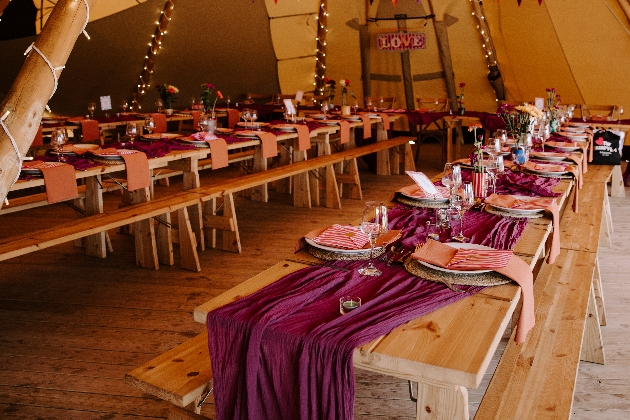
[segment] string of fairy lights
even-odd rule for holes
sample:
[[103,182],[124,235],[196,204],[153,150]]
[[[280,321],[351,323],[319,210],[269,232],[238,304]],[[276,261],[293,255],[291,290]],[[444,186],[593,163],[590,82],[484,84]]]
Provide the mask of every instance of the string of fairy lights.
[[321,95],[325,89],[326,69],[326,46],[327,44],[326,39],[328,30],[327,25],[328,12],[327,11],[327,0],[321,0],[317,18],[317,35],[316,39],[317,45],[315,61],[316,59],[316,70],[314,86],[316,91],[319,91]]
[[470,0],[472,4],[473,10],[472,15],[476,18],[477,22],[476,28],[479,32],[482,38],[482,46],[487,62],[488,67],[494,66],[498,66],[495,49],[490,37],[490,31],[486,20],[482,2],[479,0]]
[[141,110],[141,101],[146,92],[146,88],[151,87],[149,83],[153,69],[155,57],[162,47],[163,36],[167,34],[167,28],[171,18],[172,12],[174,8],[176,0],[168,0],[165,5],[156,24],[155,30],[148,45],[149,47],[144,59],[143,68],[141,72],[132,103],[132,109]]

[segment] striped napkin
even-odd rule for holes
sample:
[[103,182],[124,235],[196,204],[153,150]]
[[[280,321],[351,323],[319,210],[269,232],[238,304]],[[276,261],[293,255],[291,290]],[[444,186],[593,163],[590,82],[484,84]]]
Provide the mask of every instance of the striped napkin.
[[338,248],[353,249],[362,249],[369,243],[369,237],[361,231],[360,227],[334,224],[312,239],[315,242],[321,245],[329,246]]
[[497,250],[491,249],[487,250],[475,249],[458,249],[456,254],[451,261],[447,264],[447,268],[455,270],[480,270],[502,268],[507,266],[513,253],[511,250]]

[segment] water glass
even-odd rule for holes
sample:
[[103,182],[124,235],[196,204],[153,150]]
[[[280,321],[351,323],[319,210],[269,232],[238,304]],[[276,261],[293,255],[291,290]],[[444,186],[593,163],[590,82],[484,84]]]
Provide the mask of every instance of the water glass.
[[148,133],[148,134],[152,134],[155,128],[155,123],[153,118],[151,117],[149,117],[145,119],[144,127]]
[[126,137],[127,135],[130,139],[130,143],[134,141],[137,135],[137,124],[134,122],[128,122],[126,126]]
[[365,204],[365,206],[362,217],[361,227],[361,231],[369,237],[370,243],[370,255],[368,264],[358,270],[360,274],[368,276],[377,276],[381,275],[381,271],[373,265],[373,253],[377,238],[388,231],[388,224],[387,207],[380,202],[370,201]]

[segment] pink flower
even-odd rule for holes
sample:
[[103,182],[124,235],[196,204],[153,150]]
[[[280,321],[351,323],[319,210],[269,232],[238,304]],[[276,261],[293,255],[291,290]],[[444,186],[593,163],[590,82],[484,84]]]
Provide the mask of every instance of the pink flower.
[[168,87],[168,92],[172,94],[175,93],[175,88],[171,86]]
[[349,86],[350,82],[348,79],[345,79],[345,85],[348,86]]
[[466,83],[464,82],[460,82],[459,87],[462,88],[466,86]]

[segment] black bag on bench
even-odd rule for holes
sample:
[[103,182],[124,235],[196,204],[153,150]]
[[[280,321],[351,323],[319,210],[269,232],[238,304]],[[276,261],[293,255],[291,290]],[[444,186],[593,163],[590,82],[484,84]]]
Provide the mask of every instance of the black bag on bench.
[[598,131],[594,133],[593,142],[593,159],[592,164],[601,165],[619,165],[621,160],[621,145],[622,147],[620,136],[610,131],[606,130],[607,131]]

